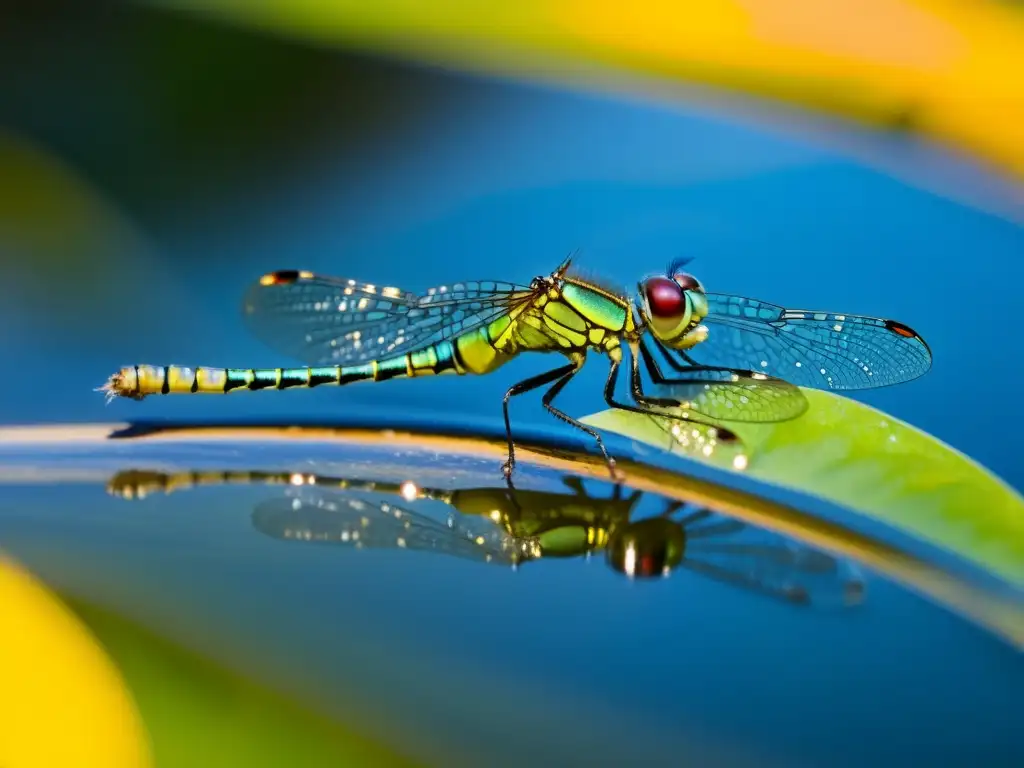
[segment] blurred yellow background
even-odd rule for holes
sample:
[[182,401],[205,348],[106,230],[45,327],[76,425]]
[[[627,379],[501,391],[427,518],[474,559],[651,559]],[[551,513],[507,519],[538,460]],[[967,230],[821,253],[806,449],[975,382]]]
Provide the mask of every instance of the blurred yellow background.
[[533,0],[511,3],[430,2],[317,2],[313,0],[166,0],[161,4],[203,11],[322,42],[361,46],[415,58],[559,79],[592,79],[611,74],[605,66],[669,81],[699,83],[842,115],[883,128],[914,131],[963,148],[1024,180],[1024,24],[1024,11],[1014,3],[979,0],[835,0],[823,4],[788,0],[652,0],[629,3],[606,0]]

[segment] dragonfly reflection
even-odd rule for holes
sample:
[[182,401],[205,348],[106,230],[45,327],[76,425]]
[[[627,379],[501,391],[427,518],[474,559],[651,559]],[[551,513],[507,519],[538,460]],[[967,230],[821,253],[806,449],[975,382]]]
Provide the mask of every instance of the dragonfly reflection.
[[[707,508],[668,499],[658,514],[639,517],[635,513],[643,495],[639,490],[626,495],[619,484],[608,495],[592,496],[577,476],[562,477],[563,490],[548,491],[487,487],[446,490],[421,487],[411,482],[395,483],[297,473],[254,472],[210,472],[170,474],[135,470],[118,473],[107,486],[110,493],[130,499],[199,486],[234,484],[287,485],[286,493],[260,502],[252,512],[252,525],[264,534],[283,541],[329,544],[356,549],[403,549],[424,551],[513,567],[543,558],[579,558],[601,553],[611,568],[632,578],[663,577],[680,568],[791,603],[852,606],[863,601],[864,584],[855,566],[780,535],[733,519]],[[439,503],[448,506],[444,516],[433,516],[421,506]]]

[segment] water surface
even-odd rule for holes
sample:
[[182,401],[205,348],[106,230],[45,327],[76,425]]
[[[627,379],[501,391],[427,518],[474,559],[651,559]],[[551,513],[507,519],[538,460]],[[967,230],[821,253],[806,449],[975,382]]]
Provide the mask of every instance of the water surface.
[[[1007,764],[1024,757],[1014,702],[1024,676],[1017,651],[995,636],[858,563],[691,503],[671,514],[688,533],[681,563],[673,563],[662,528],[625,534],[631,522],[657,519],[673,501],[608,483],[526,463],[515,490],[523,504],[518,533],[543,534],[563,525],[561,536],[537,536],[512,559],[501,528],[488,517],[511,509],[494,455],[391,439],[286,443],[196,437],[171,441],[127,439],[5,451],[0,535],[5,547],[61,592],[114,609],[247,674],[259,677],[421,758],[513,765],[541,753],[559,764],[663,763],[667,754],[705,764],[855,765],[917,761],[933,765]],[[638,552],[628,566],[624,543]]]

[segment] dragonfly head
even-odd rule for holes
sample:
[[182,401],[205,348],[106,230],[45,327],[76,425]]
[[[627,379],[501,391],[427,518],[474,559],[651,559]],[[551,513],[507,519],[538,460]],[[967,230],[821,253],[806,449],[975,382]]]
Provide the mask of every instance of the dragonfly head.
[[708,305],[704,287],[696,277],[682,271],[670,270],[669,274],[648,277],[639,286],[644,316],[648,326],[658,340],[674,348],[689,348],[705,338],[706,330],[699,324],[708,314]]
[[684,558],[686,547],[686,534],[682,525],[670,519],[659,517],[640,520],[628,524],[612,538],[606,549],[609,564],[616,570],[632,578],[666,577]]

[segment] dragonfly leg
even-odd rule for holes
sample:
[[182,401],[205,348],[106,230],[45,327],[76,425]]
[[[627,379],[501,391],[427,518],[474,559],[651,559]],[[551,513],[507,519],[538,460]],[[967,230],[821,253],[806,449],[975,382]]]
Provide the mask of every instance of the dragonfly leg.
[[572,365],[571,369],[546,392],[542,399],[542,403],[551,414],[592,437],[597,444],[605,460],[613,480],[619,480],[614,459],[608,452],[601,436],[596,430],[578,421],[552,405],[553,400],[578,371],[582,368],[583,359],[581,355]]
[[670,501],[667,501],[663,510],[660,515],[662,517],[669,517],[679,510],[684,507],[686,503],[678,500],[674,500]]
[[[724,372],[731,373],[739,371],[747,372],[741,369],[703,365],[697,362],[684,351],[680,350],[672,350],[686,361],[686,365],[682,364],[671,355],[665,354],[665,360],[673,370],[680,373],[707,372]],[[641,342],[640,349],[647,370],[653,381],[658,384],[676,384],[677,380],[667,376],[663,373],[657,360],[646,343]]]
[[732,431],[709,419],[697,417],[691,414],[685,416],[659,413],[650,409],[654,407],[671,408],[678,408],[681,404],[676,400],[646,397],[642,390],[638,358],[634,352],[632,356],[631,394],[637,404],[624,403],[615,399],[614,392],[618,375],[619,363],[613,360],[605,386],[604,399],[609,406],[622,410],[650,416],[662,416],[666,418],[672,418],[716,429],[719,438],[725,441],[738,440],[738,436]]
[[[515,465],[514,445],[509,414],[509,402],[511,398],[528,392],[563,378],[570,378],[578,369],[580,364],[575,361],[566,365],[529,378],[510,387],[503,399],[503,410],[508,448],[508,459],[502,466],[506,478],[510,478]],[[545,402],[545,408],[549,404]],[[547,394],[544,401],[548,399]]]
[[685,529],[689,536],[690,531],[687,527],[710,517],[714,514],[712,511],[706,508],[699,508],[697,509],[676,522]]
[[582,483],[582,479],[577,476],[566,476],[562,478],[562,483],[577,495],[584,498],[589,498],[589,495]]
[[[771,378],[763,374],[747,370],[697,364],[683,365],[663,348],[665,361],[682,377],[665,376],[650,346],[643,339],[639,345],[633,344],[642,357],[649,376],[656,385],[690,385],[698,384],[713,385],[726,381],[720,374],[728,374],[727,379],[733,382],[746,382],[746,386],[757,385],[751,380]],[[772,411],[769,415],[753,419],[757,421],[786,421],[801,415],[809,408],[809,403],[797,387],[774,377],[770,386],[774,388],[769,399],[778,404],[766,406]],[[664,407],[678,407],[682,404],[677,401],[641,396],[636,397],[645,404]],[[634,364],[634,390],[640,389],[638,367]],[[693,360],[684,353],[679,353],[688,361]],[[735,420],[745,420],[737,416]]]
[[[679,380],[666,376],[662,371],[660,365],[647,345],[642,343],[639,348],[647,371],[653,381],[657,384],[676,384]],[[667,354],[664,358],[674,370],[681,373],[706,372],[732,372],[732,369],[700,365],[694,362],[690,365],[683,365]],[[691,358],[683,352],[679,352],[686,360],[693,362]]]
[[[670,355],[666,355],[665,358],[670,367],[677,371],[681,372],[696,368],[702,368],[702,366],[683,350],[676,350],[677,354],[687,362],[687,366],[680,363]],[[645,360],[649,360],[653,361],[653,357],[645,343],[643,349]],[[660,369],[658,369],[660,375]]]

